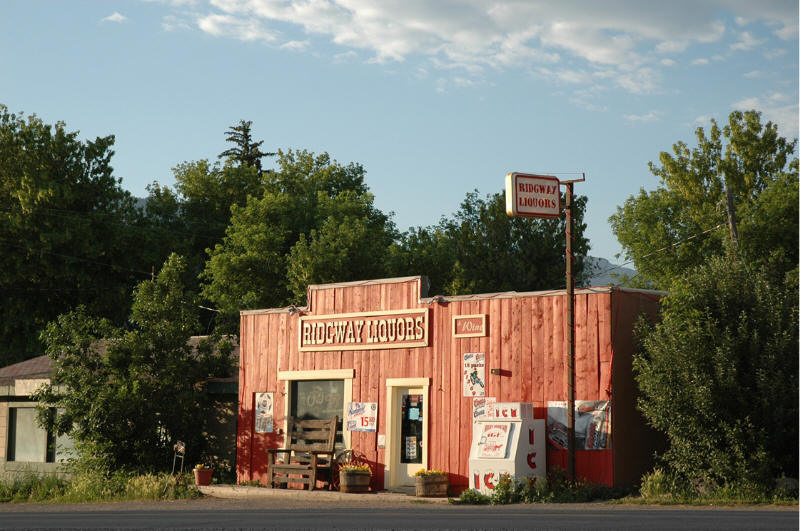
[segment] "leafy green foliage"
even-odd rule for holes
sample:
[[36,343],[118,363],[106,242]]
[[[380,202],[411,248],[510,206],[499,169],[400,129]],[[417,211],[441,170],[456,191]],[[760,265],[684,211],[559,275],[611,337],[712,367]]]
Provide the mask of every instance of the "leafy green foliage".
[[660,153],[660,166],[650,163],[650,171],[660,179],[661,185],[654,191],[641,190],[637,196],[630,196],[609,220],[626,257],[633,260],[640,277],[639,283],[667,290],[672,280],[681,276],[686,269],[705,263],[709,256],[724,254],[724,242],[729,239],[725,191],[728,186],[733,193],[741,253],[752,266],[768,265],[773,275],[797,277],[798,250],[798,158],[794,156],[797,140],[790,142],[778,134],[777,126],[771,123],[761,124],[760,113],[734,111],[729,117],[728,124],[720,128],[714,120],[707,136],[703,128],[696,129],[697,147],[690,149],[683,141],[673,145],[673,154]]
[[343,166],[331,160],[327,154],[317,155],[304,151],[278,152],[278,170],[267,175],[263,195],[250,196],[245,205],[233,207],[231,222],[223,242],[212,250],[202,278],[207,282],[202,293],[230,316],[236,316],[241,309],[272,307],[301,302],[305,296],[307,284],[372,278],[384,275],[386,255],[395,234],[394,226],[387,217],[373,206],[373,198],[364,183],[364,169],[358,164]]
[[568,481],[565,471],[557,468],[548,472],[547,478],[526,478],[518,479],[508,475],[503,475],[489,496],[472,489],[464,490],[458,500],[450,500],[450,503],[478,505],[486,504],[503,505],[518,503],[583,503],[598,500],[607,500],[620,498],[628,494],[625,489],[607,487],[580,481]]
[[[712,485],[701,482],[690,482],[685,478],[666,471],[662,468],[656,468],[642,478],[642,484],[640,489],[641,501],[645,503],[676,504],[700,504],[704,505],[713,504],[717,505],[758,504],[796,504],[798,498],[797,479],[787,481],[783,478],[785,485],[776,484],[774,488],[766,488],[763,484],[740,482],[720,486]],[[638,501],[633,498],[625,501]]]
[[642,342],[640,353],[635,356],[634,367],[641,394],[639,407],[652,426],[666,434],[670,446],[663,456],[666,471],[696,488],[716,489],[720,487],[753,484],[771,488],[773,480],[782,473],[791,476],[797,472],[798,408],[798,299],[797,282],[777,282],[763,269],[749,268],[729,252],[727,256],[708,258],[706,265],[696,268],[674,283],[670,294],[664,298],[661,322],[653,326],[642,321],[637,331]]
[[[505,210],[505,197],[503,193],[490,194],[483,199],[475,192],[470,192],[452,218],[443,218],[437,227],[410,230],[392,251],[392,261],[395,274],[427,274],[431,279],[431,293],[458,294],[553,289],[565,286],[565,218],[550,219],[509,218]],[[575,258],[574,272],[577,286],[583,282],[585,257],[590,245],[584,235],[586,226],[583,220],[587,198],[578,195],[574,202],[573,254]]]
[[56,419],[49,414],[50,408],[40,407],[40,419],[48,428],[72,435],[81,460],[90,468],[147,471],[163,469],[171,464],[172,446],[176,440],[185,441],[188,460],[197,459],[203,448],[204,412],[207,397],[202,391],[202,383],[212,376],[228,376],[232,344],[217,337],[192,347],[188,341],[199,325],[195,295],[185,289],[181,276],[186,266],[180,257],[171,255],[155,280],[143,282],[136,288],[130,318],[132,330],[115,328],[108,320],[90,317],[83,307],[62,315],[48,326],[43,336],[54,369],[51,383],[36,394],[37,401],[62,410]]
[[109,474],[83,471],[75,474],[69,479],[64,479],[53,476],[40,477],[32,474],[20,479],[0,482],[0,502],[23,503],[27,502],[46,503],[83,503],[107,501],[150,500],[162,500],[196,498],[201,494],[194,485],[191,475],[175,476],[164,473],[139,475],[126,472],[116,472]]
[[3,304],[0,308],[0,366],[41,354],[42,346],[38,339],[40,330],[60,313],[81,304],[117,323],[124,322],[132,288],[150,269],[144,257],[130,254],[130,248],[141,247],[141,235],[136,229],[141,220],[133,200],[113,176],[110,162],[114,140],[113,135],[83,142],[61,122],[51,126],[36,117],[12,114],[0,104],[0,291],[3,295]]

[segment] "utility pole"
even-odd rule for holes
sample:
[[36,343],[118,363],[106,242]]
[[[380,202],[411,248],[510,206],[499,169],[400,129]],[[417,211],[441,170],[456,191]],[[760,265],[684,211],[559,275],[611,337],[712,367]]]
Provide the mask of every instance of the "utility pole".
[[575,333],[574,322],[574,286],[572,242],[572,233],[574,228],[572,211],[574,187],[573,182],[567,182],[566,187],[566,199],[565,203],[566,221],[566,286],[567,364],[567,393],[568,397],[567,412],[568,454],[568,476],[571,482],[575,480],[575,421],[574,417],[575,391],[575,376],[574,372],[575,352],[574,337]]
[[738,248],[738,235],[736,225],[736,216],[735,207],[733,199],[733,194],[726,180],[726,201],[728,218],[728,222],[731,240],[735,248]]

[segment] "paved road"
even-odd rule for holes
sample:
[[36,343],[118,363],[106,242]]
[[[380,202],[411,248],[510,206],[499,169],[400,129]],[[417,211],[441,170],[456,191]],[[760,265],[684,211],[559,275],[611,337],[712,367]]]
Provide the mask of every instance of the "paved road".
[[598,504],[567,504],[492,506],[453,506],[441,503],[371,499],[312,502],[305,498],[251,499],[205,499],[191,501],[118,503],[75,505],[0,505],[0,529],[311,529],[316,530],[339,529],[639,529],[656,530],[695,529],[727,530],[734,529],[798,529],[798,508],[704,508],[629,506]]

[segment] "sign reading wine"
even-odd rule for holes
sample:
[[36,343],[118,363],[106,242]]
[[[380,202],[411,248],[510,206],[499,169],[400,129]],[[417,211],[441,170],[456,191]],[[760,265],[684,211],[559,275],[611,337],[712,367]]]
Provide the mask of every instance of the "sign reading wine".
[[428,309],[410,309],[408,310],[371,312],[314,316],[303,316],[299,318],[299,351],[361,350],[426,347],[428,343]]

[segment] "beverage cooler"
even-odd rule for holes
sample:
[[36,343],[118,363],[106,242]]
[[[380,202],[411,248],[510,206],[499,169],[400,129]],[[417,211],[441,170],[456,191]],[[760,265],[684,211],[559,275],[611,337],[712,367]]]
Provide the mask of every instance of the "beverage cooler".
[[519,480],[532,477],[546,477],[546,438],[545,419],[533,419],[533,404],[521,402],[495,403],[491,414],[477,419],[473,424],[473,433],[469,459],[470,487],[485,494],[491,494],[502,475],[509,475]]

